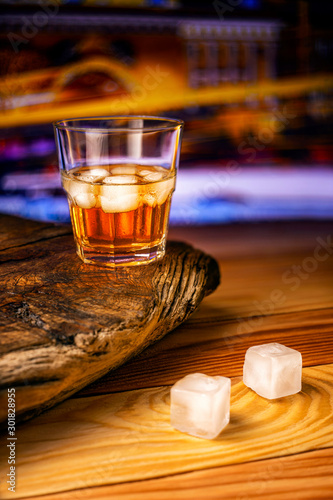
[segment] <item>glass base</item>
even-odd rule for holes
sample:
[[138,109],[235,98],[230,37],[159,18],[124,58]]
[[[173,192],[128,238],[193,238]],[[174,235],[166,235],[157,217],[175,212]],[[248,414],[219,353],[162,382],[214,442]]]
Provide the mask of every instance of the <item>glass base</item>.
[[104,267],[133,266],[148,264],[156,261],[162,259],[165,254],[165,241],[162,241],[161,243],[153,247],[147,248],[133,248],[125,251],[121,249],[109,249],[113,251],[107,252],[105,249],[101,250],[88,247],[80,246],[77,247],[77,253],[83,262],[88,264],[92,264]]

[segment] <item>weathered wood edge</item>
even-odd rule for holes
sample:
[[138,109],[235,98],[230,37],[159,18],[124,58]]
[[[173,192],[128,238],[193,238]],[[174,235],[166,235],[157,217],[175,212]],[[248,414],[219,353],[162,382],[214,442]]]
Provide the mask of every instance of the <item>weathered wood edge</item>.
[[[1,384],[2,388],[0,395],[0,421],[5,421],[7,416],[6,407],[7,387],[15,387],[17,399],[17,420],[25,420],[42,412],[68,397],[136,354],[152,343],[160,339],[168,332],[186,320],[197,307],[202,299],[217,287],[220,279],[218,265],[215,260],[202,252],[182,243],[170,243],[168,247],[177,253],[172,259],[165,258],[156,266],[152,278],[152,285],[158,300],[154,300],[155,307],[152,311],[150,317],[143,317],[141,323],[137,324],[135,333],[136,337],[135,349],[131,348],[131,342],[127,343],[133,333],[132,325],[125,322],[118,324],[116,328],[105,328],[90,335],[76,335],[72,345],[56,342],[37,348],[25,349],[21,352],[15,351],[5,354],[0,361]],[[68,228],[48,226],[44,227],[46,234],[42,237],[43,241],[56,236],[67,239],[72,236],[62,236],[63,232],[68,235]],[[117,350],[125,345],[130,345],[121,356],[117,355]],[[121,332],[118,340],[113,337],[115,329]],[[22,246],[22,237],[17,245]],[[38,223],[33,223],[35,228],[38,229]],[[34,238],[30,238],[30,243],[35,242]],[[39,236],[37,243],[42,240]],[[39,326],[34,323],[34,328]]]

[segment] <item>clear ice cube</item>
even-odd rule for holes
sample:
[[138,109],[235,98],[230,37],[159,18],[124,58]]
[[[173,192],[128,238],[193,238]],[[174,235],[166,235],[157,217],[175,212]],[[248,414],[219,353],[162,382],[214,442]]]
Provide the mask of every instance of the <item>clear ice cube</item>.
[[141,171],[141,173],[146,181],[153,182],[161,181],[164,176],[162,172],[155,172],[145,171],[148,173],[143,174]]
[[139,175],[143,177],[146,177],[144,176],[149,175],[153,172],[150,170],[144,169],[140,169],[142,170],[139,170]]
[[100,201],[102,210],[106,213],[118,213],[131,211],[137,209],[139,205],[140,199],[139,186],[136,184],[129,184],[123,185],[110,183],[112,184],[101,186],[101,192]]
[[135,175],[112,175],[105,178],[104,177],[103,183],[109,185],[122,185],[131,184],[135,184],[139,181]]
[[95,195],[91,193],[80,193],[82,194],[77,194],[74,199],[75,199],[75,202],[80,208],[87,209],[95,207],[97,199]]
[[135,165],[123,165],[125,166],[121,166],[113,167],[111,170],[112,174],[115,175],[134,175],[137,173],[137,169]]
[[165,202],[168,197],[173,191],[175,187],[175,177],[174,177],[158,184],[157,185],[157,201],[159,205],[160,205]]
[[77,180],[82,181],[88,183],[93,183],[96,179],[97,178],[92,175],[87,174],[77,175],[76,178]]
[[301,353],[295,350],[278,343],[271,343],[250,347],[246,352],[243,370],[243,380],[244,384],[253,390],[259,395],[268,399],[273,399],[291,395],[301,391],[302,385],[302,358]]
[[85,182],[91,182],[89,183],[97,182],[101,182],[105,177],[109,175],[109,171],[105,169],[101,168],[90,168],[90,169],[86,171],[87,172],[83,174],[79,174],[77,177]]
[[212,377],[198,373],[194,373],[186,376],[177,382],[171,389],[171,425],[179,431],[198,437],[210,439],[217,437],[223,428],[229,423],[230,417],[230,398],[231,382],[229,378],[218,376]]
[[166,201],[169,195],[173,192],[175,184],[175,178],[173,178],[151,184],[146,185],[146,190],[144,196],[144,202],[150,206],[161,205]]
[[97,198],[95,192],[95,185],[90,184],[69,178],[63,178],[63,186],[73,201],[81,208],[94,208],[97,202]]

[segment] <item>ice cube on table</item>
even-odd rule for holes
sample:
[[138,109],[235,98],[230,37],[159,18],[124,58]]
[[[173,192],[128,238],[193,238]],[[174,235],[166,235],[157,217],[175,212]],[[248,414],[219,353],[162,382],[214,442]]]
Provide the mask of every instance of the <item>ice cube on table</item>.
[[195,373],[186,376],[178,381],[171,389],[171,425],[176,429],[182,432],[201,438],[212,439],[218,436],[222,429],[229,423],[230,417],[230,401],[231,379],[220,376],[211,377],[200,373]]
[[243,380],[244,384],[253,390],[259,395],[268,399],[274,399],[291,395],[301,391],[302,385],[302,358],[301,353],[295,350],[278,343],[270,343],[251,347],[246,352],[243,370]]

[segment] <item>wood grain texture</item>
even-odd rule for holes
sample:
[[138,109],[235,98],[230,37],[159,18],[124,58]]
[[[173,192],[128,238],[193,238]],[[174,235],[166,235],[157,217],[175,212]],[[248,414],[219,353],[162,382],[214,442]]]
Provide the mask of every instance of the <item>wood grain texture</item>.
[[98,499],[129,500],[194,500],[255,500],[260,499],[281,500],[332,500],[333,482],[333,448],[329,448],[290,456],[221,467],[188,473],[178,474],[168,477],[116,485],[102,486],[36,497],[42,500],[94,500]]
[[[333,350],[333,246],[327,250],[322,249],[320,255],[325,260],[313,261],[318,241],[333,242],[330,236],[331,223],[299,223],[272,224],[260,224],[256,225],[208,228],[193,228],[182,231],[191,244],[199,240],[203,248],[213,254],[218,260],[223,273],[223,284],[211,296],[204,299],[197,310],[187,321],[166,337],[114,372],[110,373],[82,391],[81,395],[98,394],[147,387],[172,384],[187,373],[202,371],[212,375],[222,367],[228,377],[241,375],[245,352],[252,345],[270,342],[278,342],[301,351],[303,358],[303,366],[331,363]],[[175,229],[171,233],[175,238],[181,234]],[[301,272],[302,279],[295,274]]]
[[[234,322],[212,321],[193,323],[190,319],[157,344],[147,349],[137,357],[83,389],[76,395],[81,396],[103,394],[118,391],[148,387],[155,385],[171,385],[187,374],[198,371],[212,376],[222,369],[226,377],[241,376],[246,351],[250,346],[271,342],[277,342],[300,351],[303,358],[303,366],[308,366],[332,362],[333,358],[333,308],[300,313],[290,313],[265,317],[263,325],[240,334],[238,332],[239,323],[235,320]],[[206,307],[203,302],[202,308]]]
[[1,240],[0,265],[0,291],[1,313],[0,338],[0,422],[6,419],[7,387],[16,387],[17,419],[30,417],[52,406],[75,392],[159,339],[186,319],[196,308],[204,296],[213,291],[219,283],[219,270],[215,260],[202,252],[182,243],[170,243],[167,248],[166,256],[162,261],[145,266],[109,270],[83,264],[75,255],[72,235],[68,233],[68,228],[45,225],[13,218],[1,217],[2,230],[8,237]]
[[196,246],[200,241],[200,247],[204,251],[212,254],[217,258],[224,261],[257,258],[266,259],[275,258],[283,254],[312,253],[318,237],[326,238],[332,231],[332,220],[277,220],[262,222],[196,226],[189,225],[180,227],[174,226],[169,229],[169,235],[171,239],[184,241]]
[[[195,438],[174,430],[169,424],[169,388],[161,387],[86,398],[73,398],[33,420],[22,425],[17,434],[17,468],[19,475],[16,493],[8,492],[4,483],[0,483],[1,498],[22,498],[95,486],[147,479],[179,473],[288,455],[333,446],[333,364],[303,369],[303,391],[293,396],[270,401],[260,397],[248,388],[238,379],[233,380],[231,399],[231,422],[217,439],[211,441]],[[5,463],[4,446],[2,446],[2,463]],[[4,477],[5,467],[1,472],[0,478]]]

